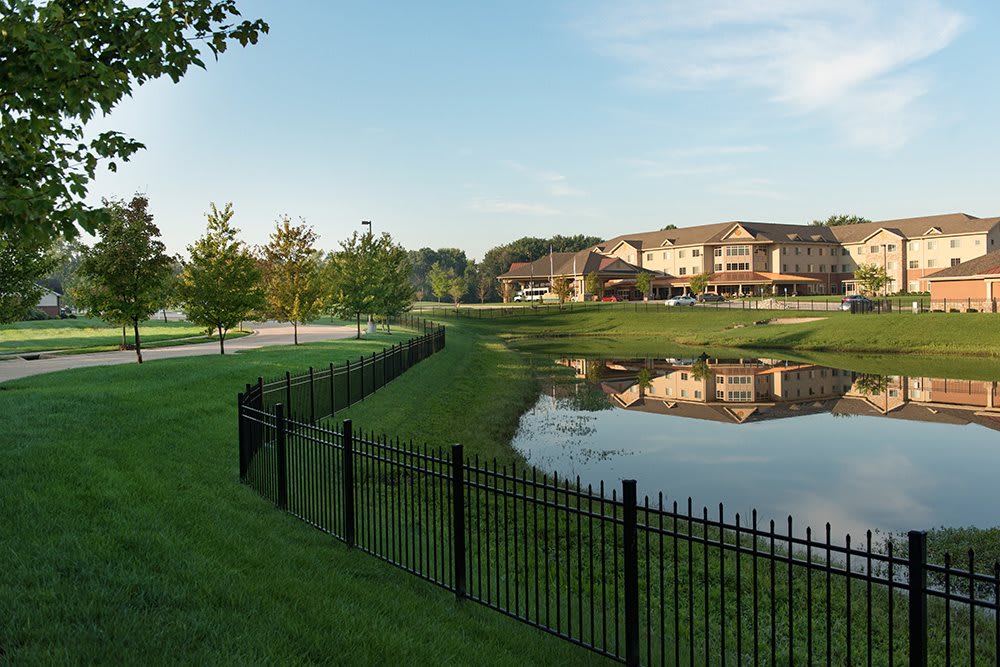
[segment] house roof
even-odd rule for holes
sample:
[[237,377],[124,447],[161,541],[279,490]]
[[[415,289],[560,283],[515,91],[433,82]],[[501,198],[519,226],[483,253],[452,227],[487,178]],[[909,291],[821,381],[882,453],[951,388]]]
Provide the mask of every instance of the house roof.
[[1000,250],[999,250],[938,271],[926,279],[932,281],[943,279],[985,276],[1000,276]]
[[[513,263],[509,271],[497,277],[511,279],[532,277],[543,278],[550,275],[559,276],[585,275],[594,272],[604,276],[632,276],[642,271],[642,269],[615,257],[610,257],[588,250],[584,250],[574,253],[570,252],[546,254],[532,262],[521,262]],[[576,271],[574,275],[574,262]]]
[[973,232],[987,232],[1000,222],[1000,217],[980,218],[963,213],[949,214],[890,220],[839,226],[830,228],[839,243],[860,243],[882,228],[905,238],[923,237],[936,228],[941,235],[957,234]]

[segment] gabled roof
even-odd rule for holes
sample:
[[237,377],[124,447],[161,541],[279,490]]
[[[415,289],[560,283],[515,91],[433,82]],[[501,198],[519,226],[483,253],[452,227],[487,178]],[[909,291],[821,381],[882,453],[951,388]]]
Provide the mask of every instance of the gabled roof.
[[1000,277],[1000,249],[951,267],[946,268],[936,272],[926,279],[932,281],[943,279],[952,279],[983,276],[993,276]]
[[574,253],[570,252],[558,253],[546,254],[532,262],[521,262],[513,263],[508,271],[497,277],[510,279],[527,278],[543,279],[551,274],[555,276],[570,276],[574,275],[585,275],[596,271],[605,276],[632,276],[644,270],[616,257],[608,257],[588,249]]
[[[890,220],[839,226],[830,228],[838,241],[842,243],[861,243],[880,228],[890,229],[905,238],[921,237],[938,233],[946,235],[974,232],[987,232],[1000,222],[1000,217],[980,218],[963,213],[949,214]],[[938,232],[931,232],[936,228]]]

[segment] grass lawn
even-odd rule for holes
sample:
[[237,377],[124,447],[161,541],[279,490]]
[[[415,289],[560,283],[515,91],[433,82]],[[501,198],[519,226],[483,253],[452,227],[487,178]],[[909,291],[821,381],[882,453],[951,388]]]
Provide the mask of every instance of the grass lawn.
[[[121,341],[121,329],[96,318],[72,319],[23,322],[0,326],[0,354],[75,349],[81,349],[89,352],[116,348]],[[140,337],[143,344],[179,338],[196,337],[192,342],[205,342],[209,340],[204,334],[206,328],[186,322],[165,321],[153,319],[140,326]],[[132,331],[130,327],[127,332],[128,342],[132,342]]]
[[[251,379],[357,357],[409,336],[380,334],[372,341],[340,341],[227,355],[157,361],[145,364],[81,369],[0,384],[0,504],[4,509],[0,540],[7,554],[0,575],[0,643],[4,660],[16,663],[84,662],[285,663],[326,662],[364,664],[583,664],[600,662],[595,656],[470,603],[457,604],[451,595],[340,543],[279,511],[237,482],[235,395]],[[352,412],[375,427],[371,406],[381,405],[378,427],[400,430],[408,418],[413,436],[439,443],[462,440],[470,452],[503,455],[517,410],[533,398],[533,379],[520,358],[496,343],[453,336],[444,352],[425,361]]]

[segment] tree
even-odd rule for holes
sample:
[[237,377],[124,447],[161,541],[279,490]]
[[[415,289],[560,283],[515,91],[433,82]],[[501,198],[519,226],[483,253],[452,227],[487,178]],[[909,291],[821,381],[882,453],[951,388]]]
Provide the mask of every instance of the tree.
[[249,249],[237,238],[239,231],[229,223],[234,215],[232,204],[228,203],[221,211],[211,202],[206,234],[188,247],[190,259],[184,266],[177,285],[177,296],[184,307],[189,321],[215,329],[219,334],[220,354],[225,354],[224,341],[229,330],[244,320],[262,304],[261,273],[255,258]]
[[854,273],[854,278],[864,294],[877,294],[883,290],[890,282],[890,278],[887,273],[885,267],[874,264],[860,264]]
[[63,305],[73,305],[72,288],[76,279],[76,273],[87,249],[80,241],[59,237],[53,245],[50,252],[53,262],[53,269],[41,283],[48,288],[63,295]]
[[671,223],[672,224],[667,224],[666,226],[662,227],[660,231],[665,231],[674,230],[678,229],[676,225]]
[[357,319],[357,339],[361,337],[360,318],[362,312],[372,313],[375,308],[375,301],[372,293],[369,289],[370,279],[374,261],[373,237],[370,232],[362,235],[354,232],[350,238],[341,242],[341,250],[328,257],[326,281],[328,288],[329,307],[332,313],[345,319]]
[[464,277],[460,276],[454,274],[453,270],[449,268],[448,271],[450,275],[447,285],[447,293],[452,299],[455,306],[459,305],[462,298],[468,290],[468,285]]
[[36,283],[46,276],[56,266],[56,261],[44,245],[17,238],[11,234],[0,231],[0,323],[8,323],[24,319],[36,306],[45,289]]
[[691,276],[689,283],[690,289],[693,294],[700,294],[705,292],[710,282],[710,274],[705,272],[704,272]]
[[176,82],[193,66],[203,67],[203,46],[217,58],[233,39],[245,47],[270,30],[264,20],[233,22],[239,15],[235,0],[153,0],[144,8],[126,0],[74,1],[3,0],[0,7],[0,156],[0,230],[24,239],[47,240],[61,234],[72,239],[78,234],[76,225],[92,234],[111,219],[109,211],[89,207],[84,201],[99,164],[106,160],[108,169],[116,171],[117,161],[126,161],[144,145],[115,131],[104,131],[91,139],[84,127],[98,112],[106,115],[137,86],[166,75]]
[[647,272],[641,272],[636,277],[636,289],[648,298],[652,283],[652,275]]
[[602,290],[601,280],[597,272],[591,272],[585,276],[585,288],[587,292],[596,295],[600,298]]
[[104,202],[110,213],[110,220],[98,228],[99,240],[87,253],[78,271],[82,279],[77,298],[81,305],[110,323],[123,326],[131,324],[134,336],[134,345],[138,363],[142,363],[139,323],[148,319],[159,307],[164,284],[170,276],[173,259],[165,253],[165,245],[159,240],[160,232],[148,210],[148,201],[145,196],[137,195],[127,204],[120,201]]
[[275,231],[270,234],[270,241],[262,250],[262,271],[266,305],[265,310],[269,317],[279,321],[292,323],[294,331],[294,344],[298,344],[297,332],[299,324],[315,318],[320,312],[324,302],[324,285],[320,275],[319,255],[314,245],[318,237],[311,227],[303,222],[296,226],[292,225],[288,215],[279,216]]
[[432,267],[436,262],[443,269],[452,268],[457,275],[463,275],[469,263],[464,251],[456,248],[440,248],[435,250],[426,247],[415,251],[408,251],[408,257],[412,267],[412,283],[415,291],[423,297],[432,293],[432,289],[429,279],[429,273]]
[[603,241],[600,237],[579,235],[569,236],[556,235],[548,239],[531,237],[524,237],[510,243],[495,247],[486,252],[479,265],[481,273],[488,276],[494,282],[498,276],[508,271],[512,263],[531,261],[549,253],[550,249],[554,252],[575,252],[594,247]]
[[490,297],[493,287],[493,280],[487,275],[480,272],[477,276],[475,286],[477,296],[480,300],[481,303],[485,303],[485,300]]
[[566,277],[557,277],[552,281],[551,290],[559,299],[560,309],[568,299],[571,291],[571,281]]
[[828,227],[858,224],[871,222],[870,220],[856,215],[842,214],[832,215],[827,220],[813,220],[811,226],[824,226]]
[[449,267],[445,268],[439,262],[435,262],[432,266],[428,274],[428,279],[431,286],[432,293],[437,297],[439,302],[445,296],[450,295],[452,282],[457,275],[453,268]]
[[372,295],[372,308],[375,314],[382,317],[385,331],[390,332],[390,319],[408,310],[412,304],[414,290],[410,280],[412,269],[407,252],[402,246],[394,243],[390,235],[383,233],[379,238],[369,240],[373,241],[373,264],[368,285]]

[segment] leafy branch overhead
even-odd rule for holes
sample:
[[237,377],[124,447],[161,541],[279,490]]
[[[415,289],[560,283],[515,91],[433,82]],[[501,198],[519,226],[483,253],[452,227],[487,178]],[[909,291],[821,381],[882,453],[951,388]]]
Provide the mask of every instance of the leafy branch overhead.
[[144,145],[114,130],[91,136],[85,127],[98,113],[107,114],[138,85],[165,76],[176,82],[193,66],[205,68],[203,56],[207,52],[218,58],[232,40],[244,46],[255,43],[270,27],[262,20],[241,20],[235,0],[158,0],[137,8],[125,0],[53,0],[42,3],[31,0],[3,0],[0,4],[0,170],[0,231],[40,241],[58,236],[75,237],[79,227],[91,233],[110,219],[107,210],[86,205],[87,189],[102,161],[113,171]]

